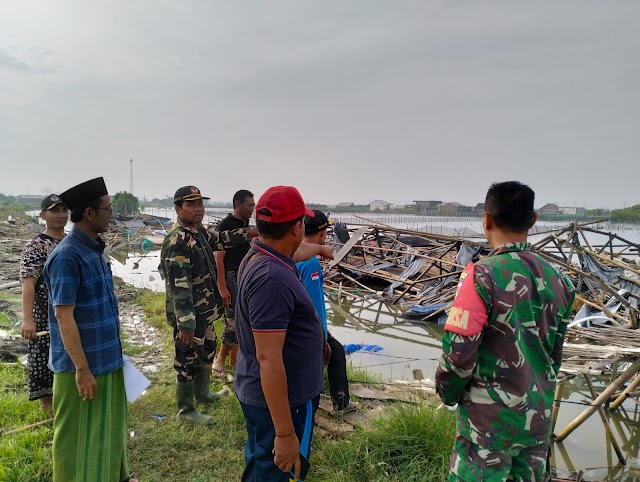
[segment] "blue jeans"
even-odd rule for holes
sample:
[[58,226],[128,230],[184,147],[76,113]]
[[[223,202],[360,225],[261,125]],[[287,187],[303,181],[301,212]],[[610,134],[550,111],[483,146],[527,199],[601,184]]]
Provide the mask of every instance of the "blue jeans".
[[[280,470],[274,463],[273,451],[274,447],[275,432],[270,413],[267,407],[258,407],[245,404],[240,402],[246,421],[248,437],[245,448],[245,467],[242,477],[242,482],[289,482],[291,475]],[[300,445],[300,453],[308,459],[310,454],[311,440],[313,431],[314,417],[319,401],[319,395],[301,405],[290,408],[293,423]]]

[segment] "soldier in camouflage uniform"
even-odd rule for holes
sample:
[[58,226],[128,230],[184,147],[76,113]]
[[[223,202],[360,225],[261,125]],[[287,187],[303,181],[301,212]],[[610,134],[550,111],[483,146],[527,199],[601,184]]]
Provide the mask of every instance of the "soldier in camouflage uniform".
[[571,314],[574,292],[571,282],[553,266],[531,251],[526,234],[538,218],[533,209],[534,193],[529,187],[516,182],[493,184],[487,193],[483,225],[487,239],[494,249],[488,258],[467,266],[461,276],[455,301],[447,320],[443,340],[443,352],[436,375],[436,390],[447,406],[457,405],[457,434],[452,455],[449,481],[547,481],[546,459],[551,431],[550,417],[558,372],[561,364],[563,339]]
[[175,350],[174,367],[177,372],[177,384],[176,395],[180,418],[207,424],[212,422],[211,417],[199,413],[194,406],[193,399],[206,403],[218,398],[219,394],[209,392],[211,369],[217,345],[213,322],[224,314],[222,300],[217,288],[213,252],[245,243],[256,228],[246,228],[220,232],[205,229],[201,224],[204,214],[203,199],[210,199],[202,195],[196,186],[186,186],[177,190],[173,200],[176,206],[177,220],[163,242],[159,271],[166,284],[166,314],[168,323],[174,328]]

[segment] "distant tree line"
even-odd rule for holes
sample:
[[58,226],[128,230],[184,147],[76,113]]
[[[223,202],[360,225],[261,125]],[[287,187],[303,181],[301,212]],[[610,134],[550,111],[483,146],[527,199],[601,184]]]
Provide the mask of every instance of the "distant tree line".
[[610,213],[610,218],[609,218],[611,222],[640,222],[640,204],[638,204],[624,209],[612,210]]
[[140,204],[138,198],[132,194],[124,191],[116,193],[112,201],[113,210],[115,214],[124,215],[134,215],[140,212]]

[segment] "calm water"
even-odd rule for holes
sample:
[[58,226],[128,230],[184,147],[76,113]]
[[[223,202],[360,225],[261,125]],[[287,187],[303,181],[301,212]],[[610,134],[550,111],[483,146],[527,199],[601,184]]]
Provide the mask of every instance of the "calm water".
[[[333,335],[344,344],[361,344],[378,345],[384,349],[377,353],[356,352],[348,357],[353,364],[380,374],[385,380],[413,379],[413,370],[420,369],[426,378],[434,378],[441,345],[442,328],[433,323],[424,323],[405,318],[401,307],[374,299],[337,298],[336,294],[329,293],[326,299],[330,329]],[[617,478],[610,480],[640,480],[640,473],[621,476],[617,470],[610,471],[606,467],[616,466],[617,459],[607,439],[600,417],[596,413],[562,443],[554,446],[552,463],[561,470],[589,469],[586,480],[603,480],[609,473]],[[159,250],[147,252],[141,251],[117,255],[112,264],[114,273],[135,286],[164,291],[164,285],[158,274]],[[616,437],[627,459],[638,459],[639,428],[640,424],[639,407],[635,402],[627,400],[620,411],[607,414]],[[584,410],[591,399],[581,378],[566,384],[556,429],[557,433]],[[640,242],[640,232],[638,227],[627,229],[616,226],[613,231],[632,242]],[[476,223],[459,221],[445,223],[446,227],[481,229],[475,219]],[[600,242],[594,234],[589,240],[593,243]],[[220,210],[219,217],[226,215],[227,210]],[[606,230],[606,225],[598,228]]]

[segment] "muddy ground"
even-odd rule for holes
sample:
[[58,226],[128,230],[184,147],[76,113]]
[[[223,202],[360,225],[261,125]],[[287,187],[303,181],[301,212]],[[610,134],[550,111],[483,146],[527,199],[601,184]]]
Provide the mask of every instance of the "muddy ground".
[[[140,348],[131,358],[135,366],[147,373],[155,372],[160,364],[170,355],[167,351],[163,338],[157,330],[144,321],[144,314],[140,306],[136,303],[138,290],[125,284],[116,278],[116,293],[118,300],[123,338],[127,344]],[[19,280],[20,258],[22,250],[27,242],[43,229],[34,221],[22,221],[15,225],[11,225],[4,223],[0,224],[0,286]],[[19,323],[22,318],[21,305],[0,299],[0,312],[5,313],[14,324],[14,330],[0,330],[0,352],[7,352],[19,355],[26,353],[26,341],[21,338],[19,333],[20,329]],[[0,291],[0,293],[19,296],[22,290],[18,287]]]

